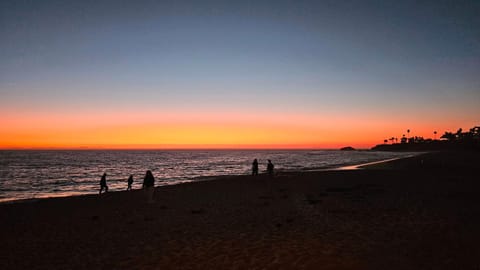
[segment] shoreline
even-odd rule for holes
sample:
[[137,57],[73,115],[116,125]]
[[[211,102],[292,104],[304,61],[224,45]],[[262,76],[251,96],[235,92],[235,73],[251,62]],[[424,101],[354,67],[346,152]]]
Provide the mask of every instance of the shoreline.
[[145,195],[141,190],[49,199],[43,199],[33,203],[0,204],[1,269],[86,269],[232,269],[457,269],[475,269],[478,265],[477,255],[480,238],[480,184],[477,179],[479,157],[478,152],[463,153],[432,153],[372,165],[360,170],[336,170],[313,172],[282,173],[272,178],[266,175],[230,177],[155,188],[154,203],[147,203]]
[[[358,170],[363,169],[367,166],[385,163],[392,161],[397,160],[419,156],[428,152],[421,152],[417,154],[413,154],[409,156],[397,158],[393,158],[370,162],[351,165],[318,169],[290,170],[277,170],[276,174],[298,174],[312,172],[334,171],[353,170]],[[60,198],[80,197],[87,196],[99,196],[99,193],[88,193],[71,195],[45,196],[29,198],[22,199],[0,200],[0,205],[6,204],[29,203],[34,203],[39,201]],[[227,175],[205,176],[199,176],[187,181],[171,184],[159,185],[154,188],[159,188],[167,186],[174,186],[192,183],[208,181],[217,180],[228,178],[233,178],[240,177],[249,176],[249,174],[242,175]],[[119,190],[117,191],[111,191],[108,193],[126,192],[126,190]],[[260,173],[260,175],[266,175],[266,173]],[[143,190],[141,189],[134,189],[137,190]]]

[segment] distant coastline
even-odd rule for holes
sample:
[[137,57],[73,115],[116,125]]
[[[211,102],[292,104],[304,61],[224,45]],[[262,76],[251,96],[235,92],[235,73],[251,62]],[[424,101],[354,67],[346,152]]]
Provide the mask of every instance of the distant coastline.
[[480,150],[480,144],[477,142],[458,142],[442,141],[438,140],[436,141],[425,142],[419,143],[406,143],[386,144],[382,144],[374,146],[371,150],[376,151],[399,151],[410,152],[439,151],[447,151],[456,150],[460,151],[465,150]]
[[[438,131],[434,131],[435,138],[425,138],[416,136],[408,137],[404,134],[400,139],[400,144],[398,138],[392,137],[383,141],[385,143],[374,146],[371,150],[378,151],[441,151],[464,150],[480,150],[480,127],[476,126],[465,132],[460,128],[455,133],[451,132],[445,132],[438,140],[436,137]],[[408,135],[411,131],[407,130]],[[391,143],[387,144],[389,140]]]

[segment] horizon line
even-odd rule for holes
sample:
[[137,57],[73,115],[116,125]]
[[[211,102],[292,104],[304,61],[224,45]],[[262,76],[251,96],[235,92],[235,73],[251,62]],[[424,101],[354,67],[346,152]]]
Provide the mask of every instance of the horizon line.
[[305,144],[112,144],[72,145],[54,145],[50,144],[40,145],[0,145],[0,150],[338,150],[345,147],[352,147],[355,149],[371,149],[370,144],[340,144],[336,143],[320,145],[322,144],[310,144]]
[[[240,151],[247,150],[257,150],[261,151],[266,150],[288,150],[292,151],[299,150],[340,150],[340,148],[0,148],[0,151],[22,151],[20,150],[29,151],[53,151],[57,150],[68,151],[89,151],[93,150],[118,151],[197,151],[231,151],[236,150]],[[372,148],[353,148],[356,150],[369,150]]]
[[[339,150],[344,147],[318,147],[312,146],[313,147],[304,146],[306,147],[298,146],[277,146],[267,147],[269,146],[259,147],[252,146],[244,147],[238,147],[230,146],[220,147],[216,146],[206,147],[114,147],[109,146],[105,147],[0,147],[0,151],[28,150],[32,151],[37,150],[86,150],[84,151],[93,150],[141,150],[164,151],[193,150]],[[371,147],[354,147],[355,150],[367,150],[371,149]]]

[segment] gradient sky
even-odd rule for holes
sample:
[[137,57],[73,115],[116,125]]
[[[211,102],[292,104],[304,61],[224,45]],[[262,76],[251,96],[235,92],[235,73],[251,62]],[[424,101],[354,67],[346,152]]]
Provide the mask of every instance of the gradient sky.
[[441,133],[480,125],[480,1],[121,1],[37,1],[5,0],[0,3],[0,148],[75,148],[82,147],[105,148],[260,147],[327,148],[343,146],[370,147],[392,136],[400,137],[410,128],[410,135],[433,137],[434,129]]

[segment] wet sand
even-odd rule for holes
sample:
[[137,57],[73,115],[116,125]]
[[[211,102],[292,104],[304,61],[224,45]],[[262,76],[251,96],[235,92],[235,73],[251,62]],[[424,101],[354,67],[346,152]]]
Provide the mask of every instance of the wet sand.
[[142,190],[75,197],[44,199],[33,202],[0,205],[0,269],[480,269],[480,263],[480,160],[478,152],[449,152],[428,154],[370,166],[360,170],[282,173],[271,178],[265,175],[220,178],[216,180],[155,188],[155,203],[147,204]]

